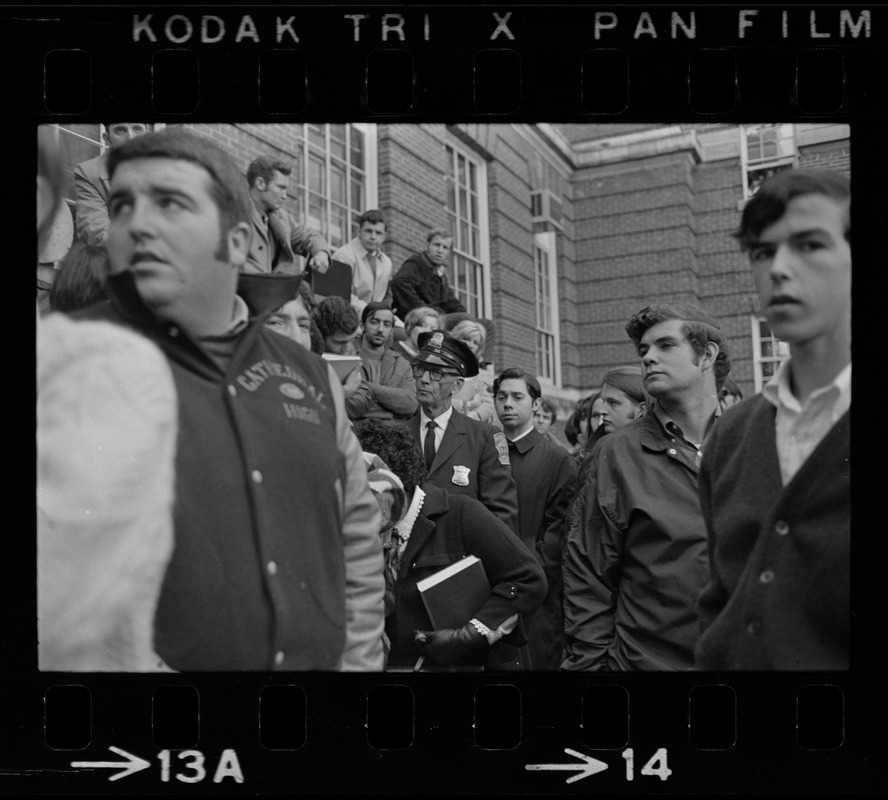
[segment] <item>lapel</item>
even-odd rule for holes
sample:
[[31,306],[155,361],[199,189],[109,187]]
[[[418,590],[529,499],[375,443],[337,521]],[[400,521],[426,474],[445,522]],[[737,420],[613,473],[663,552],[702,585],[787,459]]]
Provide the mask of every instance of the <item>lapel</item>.
[[99,158],[97,165],[97,173],[104,195],[106,205],[110,197],[110,180],[107,163],[107,152]]
[[268,245],[269,235],[268,229],[262,220],[262,215],[258,208],[253,204],[253,219],[254,237],[260,238],[262,242]]
[[449,510],[449,505],[446,491],[426,482],[422,486],[425,496],[422,509],[413,526],[401,562],[404,571],[398,574],[406,574],[407,569],[436,528],[436,523],[432,520]]
[[291,227],[289,217],[283,209],[279,209],[269,215],[269,228],[280,245],[285,252],[290,260],[294,260],[294,255],[291,244]]
[[464,442],[467,431],[463,417],[458,411],[454,410],[443,436],[429,472],[430,478],[444,464],[448,461],[453,454]]

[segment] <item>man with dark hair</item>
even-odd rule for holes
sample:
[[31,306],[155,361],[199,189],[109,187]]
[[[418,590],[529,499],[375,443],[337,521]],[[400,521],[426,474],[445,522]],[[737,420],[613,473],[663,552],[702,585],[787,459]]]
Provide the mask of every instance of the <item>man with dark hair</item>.
[[146,133],[151,129],[147,123],[103,123],[103,141],[109,149],[93,159],[80,163],[75,167],[73,176],[74,180],[76,217],[76,232],[79,240],[89,245],[102,245],[106,239],[109,226],[108,203],[110,192],[110,180],[107,161],[109,151],[135,137]]
[[361,372],[363,381],[359,390],[347,399],[346,406],[352,420],[370,417],[381,419],[409,419],[417,410],[416,392],[410,366],[402,356],[388,347],[394,322],[394,315],[389,305],[383,303],[371,302],[365,306],[362,316],[363,332],[358,345],[358,352],[362,360]]
[[108,289],[111,301],[82,312],[136,329],[155,342],[168,358],[178,395],[179,419],[174,516],[175,548],[164,580],[155,620],[156,653],[174,670],[361,670],[382,668],[383,581],[378,508],[368,487],[359,444],[351,432],[341,390],[329,366],[292,341],[265,328],[266,313],[251,315],[236,290],[251,238],[251,206],[245,183],[227,155],[213,144],[177,129],[143,135],[111,151],[108,166],[111,178]]
[[338,296],[331,296],[323,299],[318,305],[314,312],[314,319],[323,338],[325,347],[325,352],[337,355],[357,355],[355,340],[360,326],[358,314],[344,299]]
[[412,365],[420,411],[408,424],[425,457],[429,471],[428,482],[450,492],[475,497],[508,525],[513,531],[517,531],[518,504],[515,483],[511,474],[508,445],[504,434],[488,424],[465,416],[454,410],[451,399],[461,388],[465,378],[478,374],[478,361],[469,346],[441,329],[419,335],[420,350]]
[[557,408],[551,401],[545,398],[541,398],[541,402],[533,416],[533,424],[535,429],[542,435],[548,436],[552,440],[552,436],[550,429],[557,419]]
[[563,623],[561,565],[563,527],[566,514],[576,490],[576,466],[567,451],[540,434],[533,426],[534,414],[541,404],[541,389],[537,378],[521,369],[507,369],[496,378],[493,385],[495,407],[509,445],[509,459],[518,494],[519,518],[518,534],[522,541],[536,556],[546,575],[549,590],[543,604],[524,618],[529,644],[530,660],[533,670],[558,670],[563,658]]
[[380,249],[386,235],[386,222],[380,210],[367,210],[357,220],[358,236],[352,239],[337,250],[332,256],[333,260],[348,264],[352,270],[351,304],[361,313],[369,302],[381,302],[391,306],[392,297],[390,283],[393,265],[390,258]]
[[850,602],[850,495],[851,305],[850,184],[843,176],[829,173],[786,170],[765,181],[744,209],[738,238],[748,255],[759,299],[774,336],[789,343],[791,355],[759,394],[727,409],[706,449],[700,473],[700,498],[709,538],[711,578],[699,600],[701,634],[696,651],[696,667],[708,670],[845,670],[849,668]]
[[467,311],[456,297],[448,282],[445,263],[452,249],[453,238],[451,233],[443,229],[433,229],[428,233],[426,252],[416,253],[407,258],[393,277],[391,287],[395,313],[403,320],[412,309],[419,306],[429,306],[438,309],[446,314]]
[[697,478],[701,455],[719,414],[718,389],[731,368],[726,346],[716,321],[701,308],[683,303],[642,308],[625,327],[641,359],[645,389],[653,399],[644,417],[601,438],[585,463],[588,471],[571,515],[563,567],[564,572],[566,657],[562,669],[612,671],[692,669],[697,632],[696,600],[706,581],[708,569],[706,533],[697,495]]
[[322,235],[311,231],[305,226],[297,222],[283,204],[287,201],[291,169],[285,162],[262,155],[251,163],[247,172],[247,183],[252,204],[252,240],[244,268],[244,272],[275,272],[294,273],[298,272],[295,262],[297,254],[308,259],[308,268],[324,273],[329,267],[330,246]]

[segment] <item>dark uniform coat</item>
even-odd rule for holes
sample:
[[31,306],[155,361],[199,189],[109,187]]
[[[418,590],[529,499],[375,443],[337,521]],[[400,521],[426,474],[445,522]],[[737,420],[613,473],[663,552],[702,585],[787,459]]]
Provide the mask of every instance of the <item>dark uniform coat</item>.
[[[455,494],[461,494],[476,498],[501,519],[514,531],[518,530],[518,505],[517,492],[509,461],[507,441],[504,434],[488,424],[468,418],[454,410],[432,464],[426,482]],[[423,415],[419,412],[407,423],[417,442],[421,445],[420,424]]]
[[545,572],[549,587],[544,603],[524,619],[533,670],[559,669],[563,658],[563,598],[561,568],[562,556],[562,538],[567,511],[576,491],[576,465],[569,452],[532,428],[529,433],[509,445],[511,467],[518,491],[519,515],[519,535],[525,545],[534,553]]
[[[432,626],[416,583],[468,555],[475,555],[483,564],[492,590],[489,598],[473,617],[493,630],[513,615],[529,613],[541,603],[546,593],[546,582],[543,572],[533,555],[504,524],[474,499],[449,493],[426,483],[422,489],[427,493],[420,514],[416,519],[401,560],[395,587],[394,611],[386,620],[386,630],[392,645],[388,663],[388,669],[413,668],[421,654],[414,642],[414,630],[431,630]],[[451,669],[520,670],[519,646],[525,642],[520,627],[491,646],[485,645]],[[434,670],[435,664],[426,658],[423,668]]]

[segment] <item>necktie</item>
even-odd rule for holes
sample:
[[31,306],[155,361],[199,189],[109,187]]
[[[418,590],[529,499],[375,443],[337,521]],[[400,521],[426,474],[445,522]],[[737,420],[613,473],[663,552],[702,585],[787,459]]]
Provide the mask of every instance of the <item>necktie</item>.
[[429,421],[426,426],[427,430],[424,443],[423,451],[427,468],[430,470],[436,452],[435,441],[435,433],[434,431],[437,426],[434,421]]

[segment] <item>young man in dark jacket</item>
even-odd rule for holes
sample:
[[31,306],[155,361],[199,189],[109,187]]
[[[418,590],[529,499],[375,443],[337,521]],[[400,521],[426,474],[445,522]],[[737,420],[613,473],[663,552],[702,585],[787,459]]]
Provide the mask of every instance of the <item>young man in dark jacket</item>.
[[226,154],[208,142],[174,129],[145,135],[115,149],[109,157],[111,223],[107,244],[111,263],[110,304],[93,308],[92,314],[136,329],[155,342],[167,357],[175,382],[179,408],[174,518],[175,544],[155,616],[155,645],[158,655],[174,670],[376,670],[382,667],[383,580],[378,507],[369,489],[358,443],[349,429],[340,385],[324,362],[293,341],[264,327],[269,312],[251,316],[236,289],[251,239],[251,205],[243,179]]
[[445,262],[452,249],[452,235],[443,229],[433,229],[427,236],[427,248],[425,252],[415,254],[406,259],[392,279],[391,286],[393,308],[398,317],[403,321],[408,313],[416,307],[427,306],[438,309],[444,313],[465,312],[465,308],[456,297],[447,280]]
[[706,451],[700,474],[700,497],[709,537],[711,579],[698,601],[702,634],[696,649],[696,667],[714,670],[840,670],[849,668],[850,608],[850,506],[851,296],[850,185],[845,177],[830,173],[786,170],[765,181],[744,209],[738,237],[749,257],[759,299],[775,337],[790,344],[791,355],[760,393],[727,409]]

